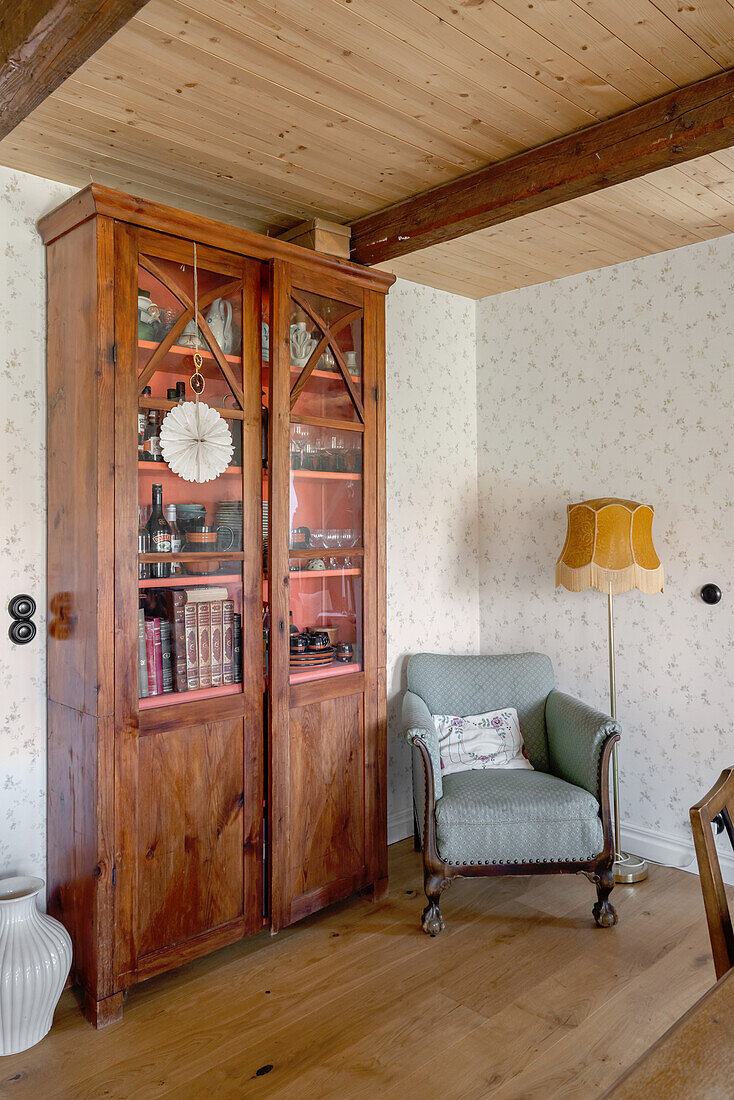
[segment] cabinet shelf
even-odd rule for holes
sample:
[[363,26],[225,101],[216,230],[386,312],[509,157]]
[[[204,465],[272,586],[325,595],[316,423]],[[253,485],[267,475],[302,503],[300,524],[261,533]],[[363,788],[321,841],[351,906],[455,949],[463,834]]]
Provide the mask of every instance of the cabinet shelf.
[[347,663],[330,666],[325,668],[295,672],[290,672],[289,681],[291,685],[334,677],[361,671],[361,665],[357,663]]
[[[179,478],[178,474],[174,473],[165,461],[157,462],[152,462],[138,461],[138,468],[139,474],[154,475]],[[233,476],[237,476],[242,477],[242,466],[228,466],[218,477]],[[196,487],[196,483],[191,483],[193,491]]]
[[212,550],[211,552],[193,552],[189,553],[177,551],[175,555],[171,553],[148,553],[138,554],[138,561],[142,563],[152,563],[178,561],[205,561],[214,558],[227,561],[245,561],[245,554],[241,552]]
[[298,479],[315,480],[327,480],[362,481],[362,473],[333,472],[290,469],[291,476]]
[[329,548],[313,546],[308,548],[289,548],[288,555],[290,559],[311,559],[319,557],[342,557],[346,556],[355,557],[364,557],[364,547],[343,547]]
[[242,682],[230,685],[226,685],[183,692],[171,692],[161,695],[139,699],[139,710],[144,711],[179,704],[237,694],[242,693]]
[[[237,574],[213,574],[199,577],[187,575],[183,576],[178,575],[173,577],[157,580],[149,578],[138,580],[138,586],[140,590],[165,587],[182,588],[204,586],[214,586],[229,583],[241,583],[241,576]],[[180,560],[177,556],[175,560]]]
[[[167,351],[166,355],[187,356],[193,356],[197,350],[193,348],[179,345],[173,345]],[[146,350],[155,351],[159,346],[160,342],[138,339],[138,346],[139,350]],[[216,363],[216,359],[209,349],[198,349],[203,360]],[[240,355],[225,355],[225,359],[230,363],[236,364],[240,364]]]
[[[317,569],[290,570],[290,577],[305,578],[315,578],[353,576],[361,576],[361,569],[357,568],[337,568],[333,569]],[[315,552],[313,556],[318,558],[319,554]]]
[[[330,380],[344,383],[341,373],[338,369],[330,371],[314,369],[309,376],[309,382],[311,379],[318,380]],[[297,366],[291,362],[291,374],[295,377],[299,376],[302,372],[304,368],[303,366]],[[349,374],[353,383],[357,384],[361,384],[361,376]]]
[[[138,405],[140,409],[154,410],[166,412],[177,407],[179,403],[146,395],[139,398]],[[211,406],[223,419],[234,420],[244,420],[244,414],[240,409]],[[192,397],[187,396],[186,400],[191,401]],[[146,465],[154,465],[151,463],[146,463]]]
[[[309,376],[309,382],[312,378],[317,381],[343,381],[341,373],[338,369],[330,371],[314,369]],[[271,366],[269,360],[262,360],[261,364],[262,374],[265,381],[265,385],[269,385],[269,377]],[[299,366],[291,362],[290,367],[290,373],[294,381],[302,372],[305,366]],[[350,374],[350,377],[355,385],[360,385],[362,381],[361,375]]]

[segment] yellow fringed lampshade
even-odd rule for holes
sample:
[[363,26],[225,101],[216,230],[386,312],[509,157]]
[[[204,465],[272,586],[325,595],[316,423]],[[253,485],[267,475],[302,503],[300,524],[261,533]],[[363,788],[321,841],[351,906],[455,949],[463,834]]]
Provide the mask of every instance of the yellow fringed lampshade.
[[653,545],[652,534],[653,508],[633,501],[615,498],[600,498],[569,505],[567,509],[568,526],[565,543],[556,565],[556,583],[572,591],[580,591],[590,587],[615,595],[637,588],[648,594],[663,591],[663,568]]

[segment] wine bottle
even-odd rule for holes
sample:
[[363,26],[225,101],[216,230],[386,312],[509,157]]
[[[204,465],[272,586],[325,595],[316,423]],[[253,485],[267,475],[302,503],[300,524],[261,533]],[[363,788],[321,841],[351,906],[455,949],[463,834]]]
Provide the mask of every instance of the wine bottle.
[[[145,431],[149,414],[143,409],[138,409],[138,461],[145,460],[144,450]],[[146,386],[143,391],[143,396],[150,396],[152,392],[150,386]]]
[[[178,525],[176,506],[175,504],[170,504],[165,506],[165,515],[171,530],[171,553],[174,555],[182,550],[182,539]],[[181,564],[177,561],[171,561],[171,573],[174,574],[181,572]]]
[[[150,542],[151,553],[171,553],[171,528],[163,512],[162,497],[162,485],[153,484],[152,489],[152,511],[147,526]],[[171,567],[170,562],[152,562],[150,576],[154,579],[164,579],[170,577]]]

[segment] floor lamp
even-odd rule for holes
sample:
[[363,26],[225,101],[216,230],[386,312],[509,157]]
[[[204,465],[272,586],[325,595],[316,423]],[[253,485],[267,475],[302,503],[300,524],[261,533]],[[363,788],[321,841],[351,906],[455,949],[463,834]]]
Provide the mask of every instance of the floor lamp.
[[[579,591],[592,587],[606,594],[608,599],[610,709],[612,717],[616,717],[616,699],[613,597],[636,588],[648,594],[663,591],[663,569],[654,547],[652,537],[653,508],[633,501],[615,498],[601,498],[568,505],[566,540],[556,565],[556,586],[562,586],[571,591]],[[640,881],[647,877],[648,869],[645,859],[623,853],[621,848],[620,829],[618,747],[615,743],[612,758],[615,843],[615,882],[628,884]]]

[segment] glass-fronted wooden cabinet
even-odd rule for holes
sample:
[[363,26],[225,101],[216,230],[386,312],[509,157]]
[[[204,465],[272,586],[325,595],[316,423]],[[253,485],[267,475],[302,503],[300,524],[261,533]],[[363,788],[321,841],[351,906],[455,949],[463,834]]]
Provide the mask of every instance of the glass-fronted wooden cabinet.
[[[73,934],[76,980],[84,990],[87,1015],[98,1025],[120,1016],[123,990],[152,975],[269,925],[274,931],[357,889],[379,895],[386,887],[384,564],[384,297],[392,278],[93,185],[40,222],[48,259],[49,634],[48,905]],[[174,413],[194,409],[199,402],[214,410],[227,430],[226,467],[208,481],[175,472],[165,433]]]

